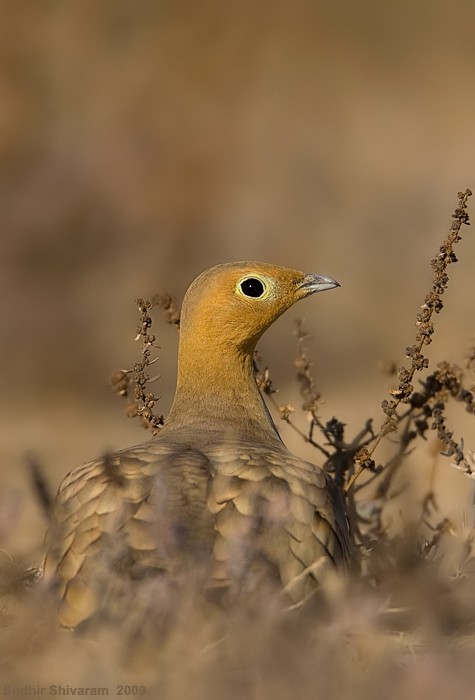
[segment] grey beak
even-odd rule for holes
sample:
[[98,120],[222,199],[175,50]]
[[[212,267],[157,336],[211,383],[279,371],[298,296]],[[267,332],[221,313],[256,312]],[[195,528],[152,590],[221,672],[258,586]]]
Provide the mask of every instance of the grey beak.
[[341,286],[338,282],[332,278],[323,275],[315,274],[306,274],[302,282],[299,286],[299,290],[301,290],[307,295]]

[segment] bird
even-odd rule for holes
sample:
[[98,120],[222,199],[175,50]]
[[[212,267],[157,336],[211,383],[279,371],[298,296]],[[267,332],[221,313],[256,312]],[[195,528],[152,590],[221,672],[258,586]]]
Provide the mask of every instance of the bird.
[[331,476],[319,466],[293,455],[282,441],[255,380],[253,357],[257,342],[269,326],[294,303],[313,294],[340,286],[333,278],[260,262],[237,262],[217,265],[200,274],[191,284],[184,297],[181,314],[176,391],[171,410],[159,433],[148,442],[100,457],[73,470],[62,481],[53,506],[50,526],[46,536],[45,578],[54,583],[62,626],[75,628],[100,615],[124,615],[139,581],[177,575],[184,560],[192,567],[204,564],[207,589],[219,591],[242,587],[250,570],[267,572],[293,604],[306,599],[321,584],[326,572],[347,571],[350,558],[349,530],[342,497]]

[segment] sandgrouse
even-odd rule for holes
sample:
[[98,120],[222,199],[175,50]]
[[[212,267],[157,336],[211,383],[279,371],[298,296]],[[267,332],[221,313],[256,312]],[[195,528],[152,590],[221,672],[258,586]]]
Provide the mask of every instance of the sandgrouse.
[[[253,377],[253,353],[259,337],[279,316],[301,298],[339,285],[332,278],[256,262],[221,264],[202,273],[190,286],[184,298],[181,321],[177,386],[173,406],[161,432],[150,441],[78,467],[63,480],[56,498],[46,545],[45,578],[55,580],[60,599],[60,623],[70,628],[113,608],[114,586],[110,583],[119,570],[129,589],[142,577],[175,571],[179,557],[207,562],[210,587],[225,588],[243,573],[242,568],[255,566],[259,558],[295,603],[310,594],[326,571],[346,567],[349,557],[349,534],[343,504],[333,480],[322,469],[291,454],[281,440]],[[243,540],[259,554],[243,558]],[[115,603],[120,609],[121,597],[117,593]]]

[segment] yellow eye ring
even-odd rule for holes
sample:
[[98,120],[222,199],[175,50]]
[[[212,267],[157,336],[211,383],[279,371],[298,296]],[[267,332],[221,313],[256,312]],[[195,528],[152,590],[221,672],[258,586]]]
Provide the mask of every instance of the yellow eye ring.
[[273,285],[267,277],[257,273],[249,273],[241,278],[237,283],[236,288],[236,292],[247,299],[261,300],[269,297],[272,292]]

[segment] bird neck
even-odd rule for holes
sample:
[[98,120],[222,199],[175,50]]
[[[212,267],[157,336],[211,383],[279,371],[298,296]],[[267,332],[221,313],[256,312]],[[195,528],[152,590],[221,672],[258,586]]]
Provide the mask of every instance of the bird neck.
[[180,340],[177,386],[173,405],[164,427],[176,428],[187,424],[208,430],[212,428],[228,434],[235,433],[241,436],[274,444],[282,443],[255,380],[253,368],[253,347],[244,350],[215,339],[208,347],[201,347],[194,337],[189,343],[186,337]]

